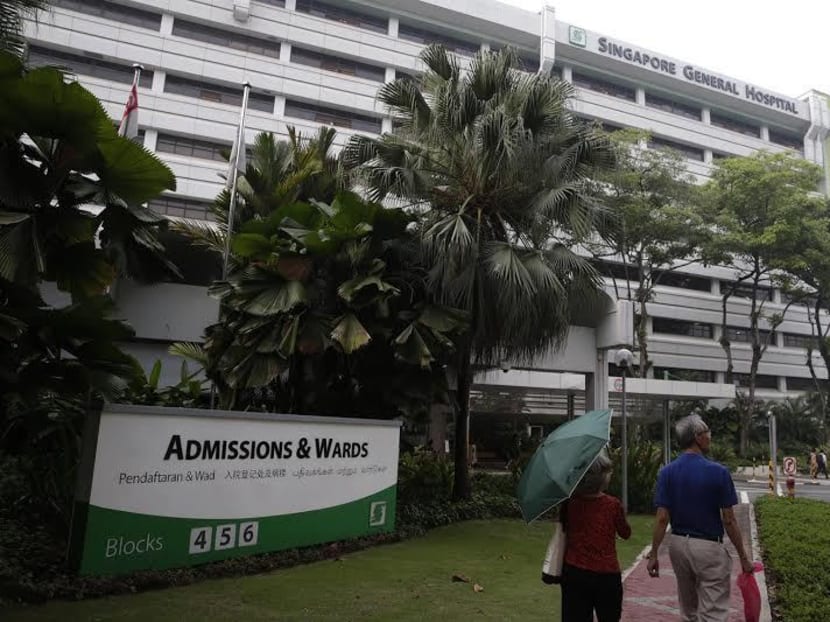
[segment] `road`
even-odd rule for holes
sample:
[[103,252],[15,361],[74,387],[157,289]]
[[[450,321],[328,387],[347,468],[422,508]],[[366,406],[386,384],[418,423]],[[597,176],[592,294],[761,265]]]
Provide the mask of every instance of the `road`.
[[[796,484],[795,493],[797,497],[803,497],[815,499],[830,503],[830,481],[822,479],[818,480],[818,484],[806,483],[811,480],[801,479],[797,479]],[[767,494],[768,490],[768,485],[766,481],[747,481],[735,480],[735,485],[740,497],[742,492],[746,492],[750,502],[761,495]],[[782,493],[786,496],[786,489],[784,485],[785,480],[781,480],[780,484]]]

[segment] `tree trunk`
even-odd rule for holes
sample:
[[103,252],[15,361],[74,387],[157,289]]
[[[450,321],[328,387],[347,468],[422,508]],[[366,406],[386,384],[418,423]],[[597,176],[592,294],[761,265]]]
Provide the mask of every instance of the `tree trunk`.
[[471,490],[468,466],[468,437],[470,416],[469,409],[469,398],[472,381],[471,356],[471,349],[468,341],[460,348],[457,372],[456,409],[455,420],[454,479],[452,498],[455,501],[469,499],[471,495]]

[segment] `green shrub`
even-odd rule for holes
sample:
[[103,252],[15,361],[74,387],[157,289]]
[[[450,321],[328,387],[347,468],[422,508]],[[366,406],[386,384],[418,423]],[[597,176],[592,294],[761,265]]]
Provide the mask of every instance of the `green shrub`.
[[771,592],[775,619],[785,620],[789,622],[814,622],[820,620],[830,620],[830,566],[830,504],[803,498],[798,498],[792,501],[775,497],[760,497],[756,502],[756,511],[767,579],[773,588]]
[[[663,447],[655,443],[641,442],[629,449],[628,482],[628,512],[633,513],[651,513],[653,509],[653,499],[658,473],[663,464]],[[621,448],[615,448],[610,451],[614,464],[614,470],[609,493],[621,498],[622,492],[622,469]]]
[[474,493],[479,493],[483,495],[493,496],[516,497],[516,491],[518,479],[509,472],[500,472],[496,473],[484,472],[477,472],[472,475],[471,482],[471,486]]
[[398,499],[401,504],[420,502],[424,500],[437,501],[445,501],[450,498],[452,490],[454,470],[452,462],[446,457],[435,453],[422,447],[418,447],[414,451],[401,454],[399,462],[398,487]]

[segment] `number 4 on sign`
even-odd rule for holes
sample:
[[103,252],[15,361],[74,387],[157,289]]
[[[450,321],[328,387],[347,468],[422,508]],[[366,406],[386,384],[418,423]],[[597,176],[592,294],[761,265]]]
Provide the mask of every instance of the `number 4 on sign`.
[[198,527],[191,530],[190,536],[189,551],[190,554],[198,554],[208,552],[211,550],[212,527]]

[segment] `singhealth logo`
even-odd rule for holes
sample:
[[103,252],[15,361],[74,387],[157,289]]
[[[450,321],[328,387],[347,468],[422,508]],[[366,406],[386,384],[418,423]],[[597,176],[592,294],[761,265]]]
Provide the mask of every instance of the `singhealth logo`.
[[369,519],[369,527],[375,527],[383,526],[386,524],[387,516],[387,502],[383,501],[378,501],[376,502],[372,502],[370,506]]

